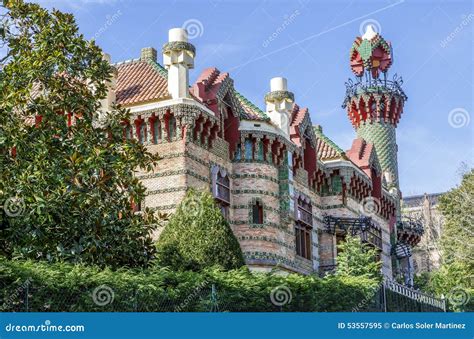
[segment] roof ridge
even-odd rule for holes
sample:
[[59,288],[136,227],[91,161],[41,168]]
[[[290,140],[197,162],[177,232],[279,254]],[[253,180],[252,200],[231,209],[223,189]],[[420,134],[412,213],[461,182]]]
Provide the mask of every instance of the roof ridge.
[[269,119],[268,115],[262,110],[245,97],[239,92],[234,88],[234,94],[242,101],[251,108],[251,109],[256,111],[261,117],[265,119]]
[[317,126],[313,126],[313,129],[316,135],[316,136],[320,138],[330,146],[334,148],[336,152],[340,155],[345,155],[345,153],[339,146],[323,133],[322,129]]
[[168,71],[160,64],[156,61],[151,59],[145,59],[147,60],[143,60],[146,62],[156,70],[157,70],[160,75],[167,79],[168,75]]
[[128,64],[135,63],[142,61],[144,61],[140,58],[135,58],[133,59],[129,59],[121,61],[115,62],[116,63],[111,63],[112,66],[119,66]]

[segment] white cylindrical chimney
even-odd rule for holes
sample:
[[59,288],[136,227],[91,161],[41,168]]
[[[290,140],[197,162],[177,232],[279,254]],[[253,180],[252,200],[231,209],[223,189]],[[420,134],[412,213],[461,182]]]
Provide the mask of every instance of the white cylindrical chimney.
[[270,80],[270,92],[265,96],[266,106],[266,112],[275,126],[279,127],[286,136],[289,136],[290,128],[290,117],[294,102],[294,97],[293,93],[289,92],[287,88],[287,79],[283,77],[275,77]]
[[169,42],[188,42],[188,34],[186,30],[182,28],[173,28],[169,30]]
[[270,91],[287,91],[287,79],[283,77],[275,77],[270,80]]
[[173,28],[168,31],[169,42],[163,46],[163,62],[168,72],[168,91],[173,99],[184,98],[189,98],[189,69],[193,68],[194,66],[195,47],[188,42],[188,34],[186,30],[182,28]]

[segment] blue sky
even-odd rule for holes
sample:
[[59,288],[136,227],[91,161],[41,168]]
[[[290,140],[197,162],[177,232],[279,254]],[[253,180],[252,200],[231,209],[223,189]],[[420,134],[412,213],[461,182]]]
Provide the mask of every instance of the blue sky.
[[196,1],[106,0],[41,0],[41,4],[74,13],[81,31],[88,38],[95,37],[99,45],[117,61],[139,57],[141,47],[152,46],[160,51],[167,38],[168,29],[185,25],[190,29],[191,41],[197,48],[195,68],[191,73],[191,81],[195,80],[203,68],[214,66],[223,71],[229,71],[237,89],[263,109],[263,97],[269,89],[269,79],[275,76],[285,76],[298,104],[309,108],[313,123],[322,125],[326,134],[345,150],[349,148],[355,133],[341,105],[345,91],[344,83],[352,74],[349,67],[349,50],[355,38],[367,24],[373,24],[392,45],[394,50],[394,61],[389,74],[396,73],[404,78],[404,89],[408,97],[398,130],[400,184],[404,196],[445,191],[457,184],[460,179],[459,173],[463,163],[474,167],[473,50],[474,13],[472,1],[413,1],[409,0],[371,1],[330,0],[324,1],[235,1],[213,0]]

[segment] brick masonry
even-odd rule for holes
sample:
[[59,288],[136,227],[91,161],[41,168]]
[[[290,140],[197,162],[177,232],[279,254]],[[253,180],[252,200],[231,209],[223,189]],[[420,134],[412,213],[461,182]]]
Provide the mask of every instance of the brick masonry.
[[[230,175],[231,203],[229,212],[229,223],[242,248],[247,264],[254,270],[268,271],[276,267],[283,271],[304,273],[305,274],[318,273],[320,267],[334,266],[337,253],[335,236],[325,232],[322,219],[325,214],[357,217],[361,207],[359,202],[349,197],[344,203],[341,195],[322,196],[308,186],[306,170],[298,169],[294,178],[294,190],[311,198],[313,209],[312,256],[310,260],[300,257],[296,253],[294,222],[291,218],[282,218],[280,208],[278,166],[263,161],[230,161],[225,140],[218,138],[214,141],[212,150],[184,139],[147,146],[149,151],[158,153],[162,157],[153,173],[138,173],[147,190],[145,205],[156,211],[172,213],[183,198],[187,188],[191,187],[201,190],[211,190],[211,169],[214,164],[225,168]],[[375,215],[375,221],[382,226],[385,250],[383,255],[384,271],[387,275],[391,271],[389,251],[390,241],[387,220]],[[264,215],[264,225],[253,225],[251,218],[251,204],[258,198],[263,205]],[[154,238],[159,239],[159,231]]]

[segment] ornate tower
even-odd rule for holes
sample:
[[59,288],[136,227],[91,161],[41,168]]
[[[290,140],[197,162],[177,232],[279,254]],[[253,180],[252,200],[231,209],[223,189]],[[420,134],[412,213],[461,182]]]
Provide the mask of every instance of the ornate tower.
[[396,227],[392,229],[391,242],[394,262],[395,274],[403,277],[406,285],[413,286],[413,269],[412,248],[418,243],[423,232],[423,226],[414,220],[402,220],[400,206],[401,193],[399,187],[396,134],[396,128],[402,113],[404,104],[407,98],[401,87],[403,80],[395,75],[389,81],[387,74],[393,60],[391,45],[369,25],[363,36],[355,39],[350,52],[350,66],[356,77],[356,81],[349,80],[346,84],[346,95],[343,105],[347,110],[349,118],[357,132],[357,136],[374,145],[381,167],[386,185],[394,198],[397,206]]
[[346,95],[343,106],[347,110],[349,118],[357,132],[357,136],[373,144],[380,162],[384,178],[391,193],[400,198],[398,175],[397,149],[396,138],[396,128],[403,110],[404,102],[408,99],[401,87],[403,81],[395,75],[389,81],[387,74],[393,60],[391,45],[369,25],[364,35],[355,39],[350,52],[350,66],[356,77],[355,82],[350,79],[346,84]]

